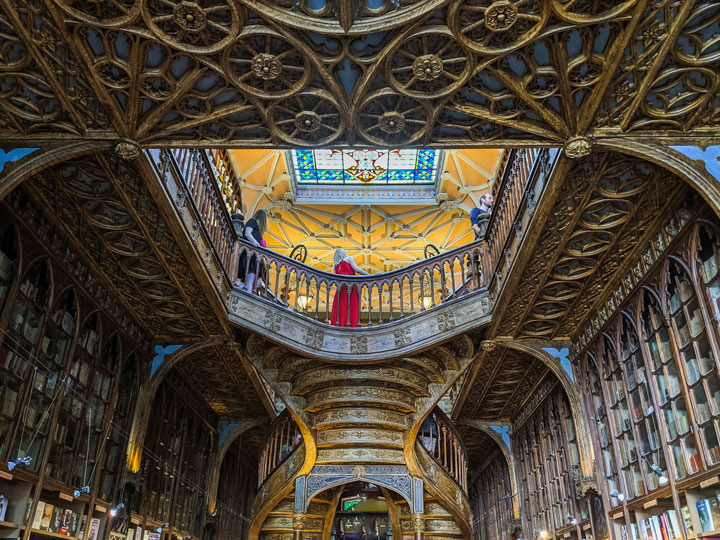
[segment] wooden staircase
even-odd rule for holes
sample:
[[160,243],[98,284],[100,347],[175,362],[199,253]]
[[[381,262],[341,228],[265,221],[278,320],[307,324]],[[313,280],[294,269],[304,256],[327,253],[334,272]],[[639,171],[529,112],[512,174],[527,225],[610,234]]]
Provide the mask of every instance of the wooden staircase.
[[[274,423],[275,434],[269,434],[269,453],[261,459],[261,486],[256,499],[249,540],[329,540],[336,508],[344,485],[357,479],[383,486],[398,496],[394,507],[395,537],[452,539],[471,538],[470,510],[465,493],[466,457],[451,423],[436,407],[437,402],[470,364],[474,356],[474,344],[465,336],[423,352],[415,357],[401,357],[378,362],[330,362],[295,354],[271,343],[251,339],[247,346],[247,355],[256,369],[292,412]],[[304,463],[288,467],[282,460],[288,444],[302,432]],[[423,431],[419,438],[435,441],[435,448],[445,448],[430,455],[418,440],[420,427],[431,424],[430,433]],[[389,475],[403,476],[406,487],[404,492],[384,481]],[[299,493],[295,504],[295,481],[299,477]],[[313,497],[306,508],[306,497]],[[425,501],[428,509],[421,513]]]
[[259,540],[321,540],[330,538],[330,531],[339,497],[342,491],[341,487],[330,492],[328,498],[326,493],[321,496],[312,499],[303,520],[299,534],[299,538],[294,535],[293,527],[295,518],[293,513],[294,499],[294,490],[284,497],[266,517],[258,535]]

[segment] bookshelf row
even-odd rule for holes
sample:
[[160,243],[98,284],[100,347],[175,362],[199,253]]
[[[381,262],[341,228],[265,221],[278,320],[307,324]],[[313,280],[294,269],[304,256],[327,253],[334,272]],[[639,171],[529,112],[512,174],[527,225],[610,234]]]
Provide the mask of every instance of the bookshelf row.
[[34,512],[35,485],[32,481],[20,480],[5,472],[0,472],[0,524],[0,538],[21,540],[29,527],[29,538],[52,538],[72,540],[160,540],[163,535],[169,540],[177,538],[192,538],[190,534],[162,528],[162,524],[147,519],[143,525],[143,518],[134,514],[129,516],[122,510],[114,517],[105,503],[94,503],[92,512],[88,513],[90,502],[87,496],[76,498],[61,491],[41,490]]
[[[678,510],[672,496],[654,499],[628,509],[627,514],[620,509],[611,516],[616,539],[625,540],[659,540],[712,538],[720,536],[720,477],[714,477],[695,487],[677,492]],[[711,483],[711,487],[700,487]]]

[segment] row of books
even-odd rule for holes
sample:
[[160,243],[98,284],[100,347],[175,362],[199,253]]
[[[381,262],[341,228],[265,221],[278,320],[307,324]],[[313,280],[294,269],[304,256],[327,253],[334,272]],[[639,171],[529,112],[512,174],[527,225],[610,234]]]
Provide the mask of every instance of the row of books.
[[55,312],[53,317],[53,321],[61,327],[64,332],[70,335],[74,333],[75,322],[75,318],[72,314],[65,310],[59,310]]
[[[646,519],[641,519],[636,523],[630,523],[630,534],[632,540],[669,540],[678,538],[682,538],[682,534],[677,514],[674,510],[668,510],[662,514],[650,516]],[[626,525],[621,525],[621,535],[623,540],[628,540],[628,531]],[[690,526],[689,535],[691,532],[691,526],[689,522],[689,512],[685,523],[686,527]]]
[[[39,501],[33,519],[31,526],[34,529],[64,535],[71,537],[83,537],[87,521],[87,516],[78,513],[71,509],[62,508],[44,501]],[[90,521],[89,539],[94,540],[97,536],[100,525],[100,519],[93,517]],[[31,498],[28,502],[28,514],[32,502]]]
[[700,521],[701,530],[704,532],[713,531],[720,527],[720,500],[718,497],[720,491],[714,496],[697,500],[696,505]]
[[44,302],[44,298],[41,298],[40,289],[32,282],[29,279],[24,281],[21,285],[20,289],[23,294],[37,304]]

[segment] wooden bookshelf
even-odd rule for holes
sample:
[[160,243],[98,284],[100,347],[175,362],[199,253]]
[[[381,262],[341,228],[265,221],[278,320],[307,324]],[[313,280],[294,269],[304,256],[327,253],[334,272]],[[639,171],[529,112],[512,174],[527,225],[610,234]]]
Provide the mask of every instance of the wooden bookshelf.
[[31,536],[34,535],[42,536],[52,538],[59,538],[71,540],[78,540],[78,537],[68,536],[70,535],[65,535],[44,530],[31,528]]
[[0,528],[15,529],[19,529],[23,530],[25,529],[25,525],[23,525],[11,522],[5,521],[0,521]]

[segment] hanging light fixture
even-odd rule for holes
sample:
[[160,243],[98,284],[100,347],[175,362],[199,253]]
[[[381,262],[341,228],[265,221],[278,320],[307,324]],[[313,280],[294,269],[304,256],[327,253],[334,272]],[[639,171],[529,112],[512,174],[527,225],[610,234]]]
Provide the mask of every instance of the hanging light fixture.
[[609,495],[611,498],[615,498],[621,503],[625,500],[625,496],[623,493],[619,493],[617,489],[613,489],[610,493]]
[[156,529],[157,534],[158,533],[162,533],[164,529],[169,527],[169,523],[165,522],[167,523],[165,523]]
[[90,490],[90,486],[84,486],[79,489],[75,489],[73,493],[75,499],[76,498],[77,498],[84,494],[89,494]]
[[14,460],[7,463],[8,470],[12,471],[15,467],[24,467],[29,466],[32,460],[32,456],[25,456],[25,457]]
[[121,510],[125,508],[124,504],[123,503],[119,503],[116,507],[109,509],[109,513],[111,517],[116,517],[120,511]]
[[669,480],[664,474],[661,468],[657,465],[649,461],[649,460],[646,456],[645,458],[649,465],[651,469],[658,477],[658,485],[663,486],[667,484]]

